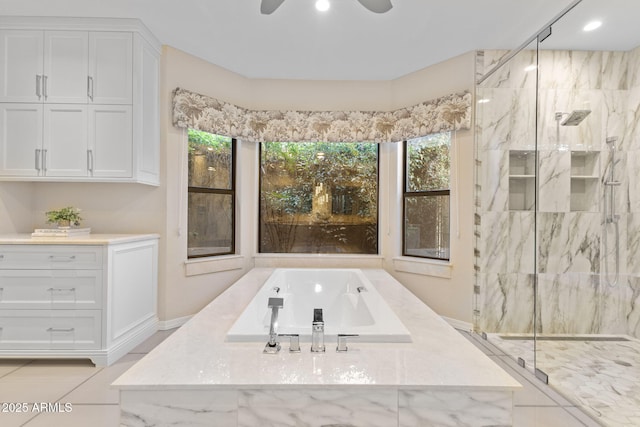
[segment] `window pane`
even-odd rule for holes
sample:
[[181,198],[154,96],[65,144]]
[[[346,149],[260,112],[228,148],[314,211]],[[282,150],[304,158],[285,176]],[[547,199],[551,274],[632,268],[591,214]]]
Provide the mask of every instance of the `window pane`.
[[303,143],[271,142],[261,144],[260,240],[260,252],[269,253],[346,253],[377,254],[378,152],[377,143]]
[[449,238],[449,195],[440,195],[436,196],[405,196],[405,219],[404,254],[408,255],[442,259],[448,260],[450,255]]
[[232,138],[211,134],[206,132],[188,129],[189,157],[189,169],[188,186],[193,187],[225,189],[232,189]]
[[450,133],[439,133],[407,141],[407,169],[406,174],[407,192],[440,190],[449,189],[450,165],[449,150],[450,152]]
[[229,194],[203,193],[190,192],[188,196],[188,257],[194,257],[232,252],[233,220],[233,196]]

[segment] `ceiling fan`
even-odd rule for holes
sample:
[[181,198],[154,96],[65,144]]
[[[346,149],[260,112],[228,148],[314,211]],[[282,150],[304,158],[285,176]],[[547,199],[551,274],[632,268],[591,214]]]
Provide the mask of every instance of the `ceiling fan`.
[[[393,6],[390,0],[357,0],[362,6],[371,11],[377,13],[384,13],[390,10]],[[260,9],[262,14],[266,14],[267,15],[273,13],[285,0],[262,0]]]

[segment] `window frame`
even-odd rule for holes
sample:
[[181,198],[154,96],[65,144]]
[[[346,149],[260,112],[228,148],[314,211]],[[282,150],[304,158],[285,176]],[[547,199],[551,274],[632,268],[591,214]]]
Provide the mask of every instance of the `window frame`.
[[[236,173],[237,169],[236,165],[237,161],[236,156],[237,139],[232,137],[231,140],[231,188],[229,189],[192,186],[187,185],[187,228],[188,230],[189,207],[188,199],[190,194],[212,194],[231,195],[231,242],[229,251],[213,253],[193,255],[189,255],[188,250],[188,244],[189,240],[187,235],[187,260],[216,257],[236,254]],[[187,148],[188,146],[188,129],[187,131]],[[189,162],[187,154],[187,163]],[[188,177],[189,171],[186,172]]]
[[[451,180],[452,172],[451,153],[449,150],[449,159],[450,163],[449,174],[449,189],[445,189],[421,191],[408,191],[408,146],[409,140],[403,140],[403,146],[402,191],[402,205],[401,248],[402,256],[448,262],[451,260],[451,223],[449,220],[449,256],[446,258],[432,256],[411,254],[406,252],[406,239],[407,231],[406,212],[407,198],[412,197],[420,197],[449,196],[449,201],[448,207],[449,213],[449,218],[451,218]],[[451,136],[448,143],[451,149]],[[437,132],[436,134],[445,132]]]
[[[262,220],[261,222],[262,208],[261,200],[262,194],[263,177],[262,168],[262,156],[263,144],[272,141],[263,141],[258,143],[258,178],[257,201],[257,226],[256,247],[256,253],[262,255],[312,256],[316,255],[339,256],[381,256],[380,215],[380,195],[381,197],[380,178],[381,173],[380,166],[380,162],[381,154],[380,143],[369,142],[376,145],[376,213],[375,217],[376,223],[376,250],[375,254],[357,253],[304,252],[262,252],[261,242],[262,230]],[[344,143],[359,143],[350,141],[340,141]],[[310,141],[292,141],[301,143]],[[313,141],[319,143],[325,141]]]

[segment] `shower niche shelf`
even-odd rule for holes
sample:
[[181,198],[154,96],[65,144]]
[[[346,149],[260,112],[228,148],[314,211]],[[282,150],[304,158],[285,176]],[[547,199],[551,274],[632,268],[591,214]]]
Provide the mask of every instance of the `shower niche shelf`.
[[599,157],[600,153],[596,151],[571,151],[571,172],[570,195],[570,211],[581,211],[594,212],[598,210],[599,183],[600,177]]
[[535,151],[511,150],[509,153],[509,210],[514,211],[529,211],[534,209],[535,205]]

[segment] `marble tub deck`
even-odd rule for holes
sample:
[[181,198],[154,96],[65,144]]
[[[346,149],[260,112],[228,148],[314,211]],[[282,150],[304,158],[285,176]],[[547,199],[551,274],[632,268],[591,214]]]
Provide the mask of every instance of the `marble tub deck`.
[[335,343],[326,341],[327,353],[310,353],[308,343],[301,343],[302,353],[289,353],[286,339],[281,339],[282,349],[278,355],[263,355],[264,342],[225,343],[226,332],[274,269],[258,268],[249,272],[113,383],[120,390],[121,426],[153,425],[226,426],[400,426],[512,426],[513,393],[522,386],[383,270],[362,270],[400,318],[412,335],[413,343],[360,343],[355,340],[349,343],[348,353],[335,353]]

